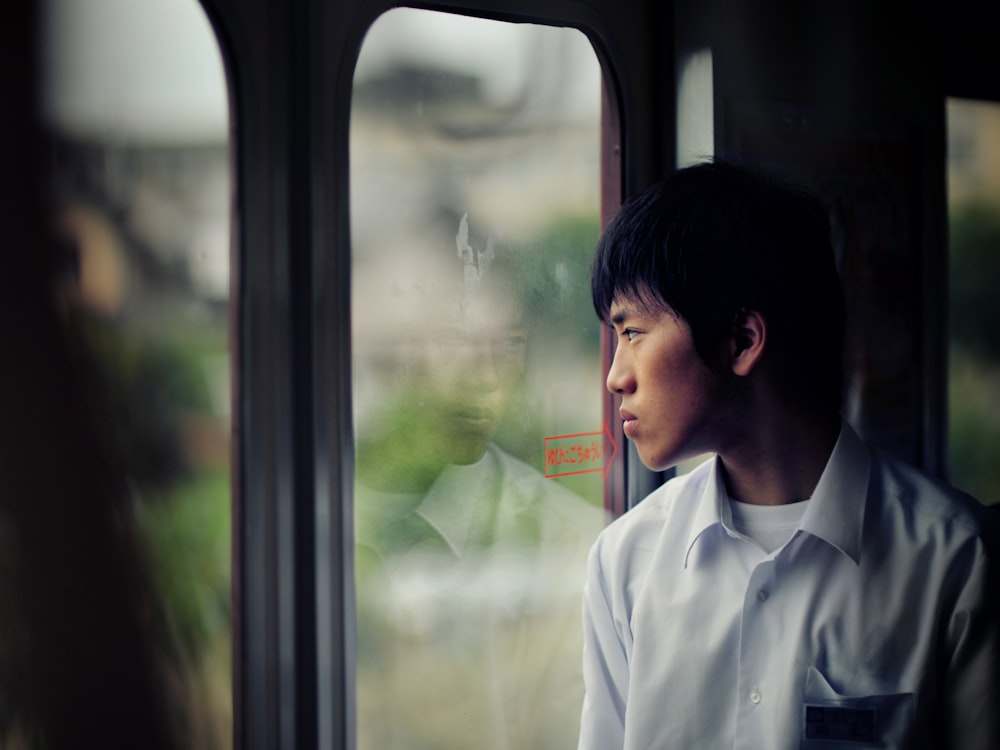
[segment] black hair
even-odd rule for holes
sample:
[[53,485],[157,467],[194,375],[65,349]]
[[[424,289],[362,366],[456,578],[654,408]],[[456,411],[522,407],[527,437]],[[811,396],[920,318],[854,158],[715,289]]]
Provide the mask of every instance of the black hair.
[[612,302],[619,297],[652,309],[667,308],[689,323],[697,354],[712,367],[720,342],[730,333],[737,318],[748,309],[761,312],[768,324],[768,342],[765,356],[770,358],[776,380],[789,400],[818,413],[839,412],[843,386],[842,351],[845,320],[843,293],[831,246],[829,218],[817,197],[750,168],[718,161],[683,168],[624,204],[599,240],[592,270],[592,295],[596,313],[607,324]]

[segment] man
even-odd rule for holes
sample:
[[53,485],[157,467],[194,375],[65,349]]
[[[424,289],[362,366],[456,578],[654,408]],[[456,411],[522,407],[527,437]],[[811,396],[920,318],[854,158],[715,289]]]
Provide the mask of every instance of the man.
[[660,471],[706,451],[715,454],[691,472],[668,482],[603,532],[591,551],[584,604],[585,690],[580,749],[847,748],[997,748],[997,637],[990,552],[995,548],[986,513],[975,501],[865,446],[839,415],[844,308],[824,210],[814,198],[736,166],[713,162],[681,170],[623,207],[600,241],[592,270],[595,310],[613,329],[618,343],[606,387],[620,397],[624,431],[646,466]]

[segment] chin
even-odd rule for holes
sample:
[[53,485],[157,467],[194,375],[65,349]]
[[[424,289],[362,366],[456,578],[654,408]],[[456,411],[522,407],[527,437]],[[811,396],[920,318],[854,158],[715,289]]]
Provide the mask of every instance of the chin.
[[639,457],[644,466],[651,471],[661,472],[674,468],[679,464],[694,456],[699,455],[696,451],[691,451],[675,450],[671,451],[651,453],[648,451],[644,451],[638,446],[636,446]]
[[682,459],[676,459],[656,457],[646,457],[640,451],[639,457],[643,465],[648,469],[652,471],[665,471],[675,466]]

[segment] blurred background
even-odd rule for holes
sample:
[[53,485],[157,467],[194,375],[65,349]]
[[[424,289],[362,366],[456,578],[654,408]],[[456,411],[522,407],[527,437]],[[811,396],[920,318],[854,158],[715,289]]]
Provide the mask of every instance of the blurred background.
[[[58,312],[84,343],[94,374],[87,394],[98,417],[98,440],[124,475],[123,509],[106,497],[118,519],[137,539],[142,632],[152,640],[157,699],[175,747],[221,749],[232,745],[231,627],[230,313],[231,179],[228,100],[224,66],[214,34],[197,0],[46,0],[37,3],[41,58],[41,115],[46,134],[42,195]],[[43,734],[24,713],[17,690],[0,699],[0,747],[35,747],[40,736],[57,747],[59,739]],[[107,664],[91,677],[97,696],[118,672]],[[86,614],[113,633],[107,612]],[[50,517],[53,540],[66,517]],[[62,601],[63,616],[70,620],[81,613]],[[51,593],[56,614],[60,610],[59,593]],[[93,582],[95,607],[102,582]],[[85,725],[62,731],[86,733]],[[120,643],[120,659],[131,658]],[[158,739],[148,725],[152,747]]]
[[1000,443],[1000,310],[995,297],[1000,284],[1000,104],[956,99],[947,102],[949,254],[949,336],[948,407],[949,413],[948,466],[952,483],[988,504],[1000,504],[1000,464],[995,453]]

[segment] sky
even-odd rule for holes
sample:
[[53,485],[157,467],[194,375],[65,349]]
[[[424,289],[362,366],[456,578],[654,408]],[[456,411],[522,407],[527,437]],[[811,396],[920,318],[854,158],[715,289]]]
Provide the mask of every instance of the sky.
[[[223,141],[228,129],[228,101],[223,63],[211,26],[197,0],[44,0],[42,40],[44,86],[43,113],[50,125],[74,135],[138,141]],[[366,38],[358,70],[376,72],[395,61],[418,53],[426,60],[481,76],[485,95],[500,100],[513,95],[528,75],[532,57],[527,50],[539,29],[528,24],[510,24],[402,8],[392,10],[378,19]],[[571,32],[570,48],[578,67],[598,65],[582,33]],[[594,100],[594,90],[580,91],[582,99]]]
[[45,0],[42,24],[43,114],[51,125],[75,135],[89,135],[147,141],[224,141],[228,126],[228,98],[221,56],[211,26],[197,0]]

